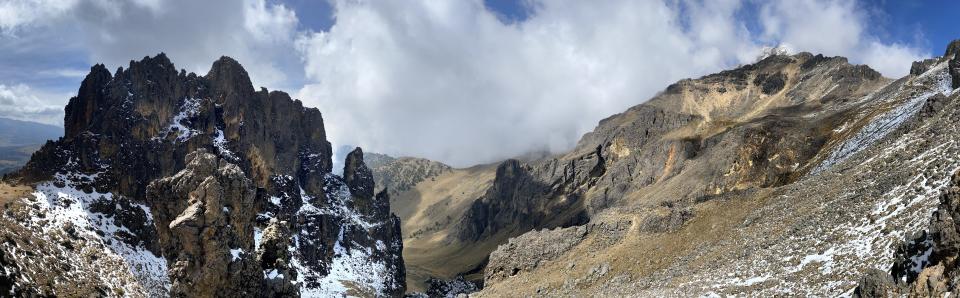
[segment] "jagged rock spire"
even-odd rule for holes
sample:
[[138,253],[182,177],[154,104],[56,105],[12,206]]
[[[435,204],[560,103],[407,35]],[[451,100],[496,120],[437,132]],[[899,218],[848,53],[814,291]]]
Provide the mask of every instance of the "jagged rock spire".
[[945,58],[950,59],[949,64],[949,72],[952,77],[952,87],[955,89],[960,87],[960,38],[951,42],[948,46],[945,53]]
[[363,152],[361,148],[357,147],[347,155],[344,165],[343,177],[351,192],[354,196],[364,198],[372,198],[374,194],[374,182],[372,173],[363,161]]

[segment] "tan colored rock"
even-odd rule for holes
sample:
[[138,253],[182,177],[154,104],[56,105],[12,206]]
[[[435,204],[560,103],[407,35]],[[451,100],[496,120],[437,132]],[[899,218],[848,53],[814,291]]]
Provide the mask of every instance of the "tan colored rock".
[[[254,192],[250,181],[236,165],[227,162],[201,149],[187,156],[187,168],[173,176],[155,181],[148,188],[147,197],[152,208],[164,257],[168,259],[172,296],[207,297],[218,297],[248,294],[257,292],[260,285],[257,278],[249,278],[258,274],[252,254],[245,253],[235,258],[230,250],[240,250],[253,253],[253,209]],[[240,284],[232,281],[246,278],[251,280]]]

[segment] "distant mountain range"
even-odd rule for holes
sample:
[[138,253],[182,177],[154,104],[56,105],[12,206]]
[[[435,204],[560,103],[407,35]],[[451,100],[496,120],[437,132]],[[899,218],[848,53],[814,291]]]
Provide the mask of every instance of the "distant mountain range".
[[25,121],[16,120],[4,118],[0,118],[0,174],[5,174],[17,169],[26,163],[32,153],[48,140],[55,140],[63,135],[63,128],[56,126]]

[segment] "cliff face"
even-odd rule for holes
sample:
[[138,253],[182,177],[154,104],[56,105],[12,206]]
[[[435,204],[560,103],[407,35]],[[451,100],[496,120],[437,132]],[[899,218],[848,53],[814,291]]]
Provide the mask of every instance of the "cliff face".
[[[575,295],[623,296],[782,295],[836,296],[845,294],[938,296],[955,289],[956,228],[953,222],[956,192],[950,178],[960,167],[957,121],[959,117],[956,64],[956,41],[944,56],[915,63],[909,76],[891,81],[864,66],[850,65],[843,59],[804,54],[768,57],[752,65],[674,84],[650,101],[602,121],[594,131],[584,136],[574,151],[560,157],[516,166],[510,160],[500,167],[523,169],[524,175],[499,170],[491,188],[476,201],[459,228],[466,240],[482,239],[505,229],[496,218],[523,218],[544,211],[555,222],[546,224],[530,218],[532,229],[565,227],[557,218],[580,216],[551,206],[572,199],[579,201],[589,222],[575,227],[529,232],[508,241],[489,254],[481,296],[522,295],[568,296]],[[510,187],[518,180],[530,180],[549,187],[529,189]],[[530,202],[519,206],[503,197]],[[583,181],[572,189],[565,181]],[[865,272],[872,272],[854,291]],[[549,171],[557,163],[562,171]]]
[[[36,185],[38,192],[24,204],[37,204],[42,193],[52,209],[63,208],[56,200],[82,201],[79,216],[68,221],[85,222],[104,217],[111,219],[111,229],[89,225],[93,237],[87,241],[151,256],[149,264],[166,274],[142,273],[130,262],[118,270],[137,282],[121,285],[104,282],[103,288],[117,288],[145,295],[169,291],[175,296],[203,296],[332,294],[399,295],[405,291],[399,220],[389,213],[389,196],[374,193],[374,180],[368,175],[348,175],[343,178],[331,174],[331,151],[320,112],[278,91],[255,91],[243,66],[226,56],[218,60],[204,77],[176,69],[164,54],[132,62],[112,75],[103,65],[95,65],[65,109],[65,137],[43,146],[13,179],[21,183]],[[30,284],[29,274],[13,282],[25,293],[59,294],[68,284]],[[48,231],[63,228],[55,220],[23,225],[38,229],[38,237],[55,241]],[[364,164],[348,161],[345,173],[370,173]],[[93,208],[113,201],[129,202],[127,208]],[[12,254],[17,264],[29,264],[34,257]],[[111,234],[123,234],[118,243],[107,238]],[[75,189],[78,195],[63,195],[63,190]],[[351,157],[362,160],[362,152],[358,150]],[[92,198],[88,194],[110,194]]]
[[[561,227],[584,224],[592,216],[610,208],[670,208],[681,210],[696,201],[701,201],[730,192],[788,184],[816,168],[822,157],[818,156],[837,135],[832,129],[859,110],[849,102],[878,89],[889,81],[867,67],[848,64],[845,58],[830,58],[803,53],[792,56],[772,56],[750,65],[693,80],[680,81],[646,103],[603,120],[593,132],[587,133],[570,153],[525,163],[512,160],[502,163],[490,188],[471,206],[455,229],[460,241],[478,241],[503,233],[515,236],[531,229]],[[813,111],[821,111],[811,120],[808,115]]]
[[[407,230],[419,232],[407,235],[407,260],[412,272],[452,280],[458,275],[485,283],[481,295],[624,295],[644,293],[650,296],[729,294],[763,292],[775,295],[778,288],[811,295],[835,295],[852,290],[864,269],[893,262],[883,248],[902,239],[898,233],[915,230],[944,186],[944,180],[956,167],[956,119],[957,41],[949,46],[945,56],[914,63],[910,75],[893,81],[866,66],[849,64],[846,58],[807,54],[776,55],[731,70],[675,83],[648,101],[603,120],[569,152],[532,161],[507,160],[466,177],[456,175],[461,169],[437,176],[435,183],[427,181],[398,196],[418,198],[424,210],[448,210],[404,217]],[[431,258],[455,256],[464,263],[437,264]],[[482,186],[450,192],[449,184]],[[557,237],[576,241],[556,241]]]

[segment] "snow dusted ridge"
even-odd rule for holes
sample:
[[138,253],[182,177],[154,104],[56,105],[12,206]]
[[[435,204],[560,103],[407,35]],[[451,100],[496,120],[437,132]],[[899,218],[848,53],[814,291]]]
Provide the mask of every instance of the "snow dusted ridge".
[[213,136],[212,143],[219,155],[231,160],[232,161],[237,161],[240,159],[227,147],[229,146],[228,141],[225,137],[222,129],[217,129],[215,135]]
[[178,113],[172,119],[169,125],[160,133],[158,137],[154,137],[154,140],[161,140],[161,136],[166,136],[172,133],[176,133],[176,142],[183,142],[197,135],[202,134],[200,131],[190,127],[190,118],[197,116],[200,112],[201,105],[205,99],[195,98],[185,98],[179,109]]
[[[68,296],[290,296],[298,293],[397,296],[404,292],[399,219],[389,214],[389,198],[357,193],[357,184],[371,185],[362,190],[374,189],[372,179],[362,181],[331,176],[331,150],[319,109],[307,108],[285,93],[254,89],[247,73],[237,61],[225,56],[217,60],[205,76],[177,70],[164,53],[132,62],[112,75],[102,63],[92,67],[80,89],[98,92],[82,92],[65,107],[64,137],[44,145],[19,172],[9,179],[18,195],[2,197],[5,207],[0,224],[0,291],[5,291],[10,279],[19,285],[12,294]],[[368,171],[361,162],[354,167]],[[31,186],[37,192],[26,195]]]
[[[318,245],[316,237],[311,234],[309,223],[298,231],[293,231],[293,241],[287,249],[291,256],[290,263],[297,277],[294,281],[299,287],[301,295],[305,297],[337,297],[356,295],[357,291],[364,293],[384,293],[395,282],[390,273],[399,268],[392,268],[383,260],[374,256],[387,250],[386,243],[371,236],[372,231],[386,223],[372,222],[351,208],[353,197],[349,189],[337,175],[327,173],[324,190],[329,204],[321,205],[314,196],[299,188],[300,207],[296,212],[297,217],[309,221],[325,217],[335,217],[341,223],[333,249],[333,256],[331,262],[325,266],[315,266],[305,260],[302,247]],[[293,196],[283,194],[282,198],[271,197],[271,204],[280,206]],[[263,232],[259,228],[255,230],[255,241],[259,250]],[[282,277],[274,270],[264,270],[266,278]],[[260,213],[259,218],[274,218],[271,213]],[[357,234],[362,235],[360,239],[355,238]],[[347,233],[355,236],[345,237]],[[372,248],[367,242],[375,244]]]
[[[951,84],[951,78],[947,68],[948,61],[944,61],[902,86],[890,98],[908,97],[907,101],[876,117],[853,136],[847,139],[841,144],[819,165],[810,173],[815,174],[819,173],[837,163],[842,161],[879,140],[897,128],[921,109],[927,99],[937,94],[950,95],[953,91]],[[918,88],[923,91],[915,95],[905,96],[910,92],[916,92]],[[837,131],[845,129],[846,124]],[[874,93],[867,97],[875,97]]]
[[[27,280],[47,278],[54,274],[58,275],[53,289],[47,289],[51,294],[68,296],[80,282],[71,278],[95,279],[89,283],[100,284],[111,290],[104,296],[138,296],[157,297],[166,295],[171,283],[166,275],[167,266],[165,259],[147,249],[144,243],[137,240],[144,226],[153,228],[153,220],[149,208],[142,204],[132,202],[125,197],[95,191],[83,191],[76,181],[93,181],[98,176],[75,173],[58,173],[54,180],[38,184],[30,197],[22,199],[25,207],[12,212],[18,218],[10,218],[11,211],[5,214],[3,220],[14,220],[19,225],[30,230],[32,235],[49,244],[43,251],[30,253],[14,247],[4,247],[14,258],[14,264],[27,264],[26,273],[39,268],[36,276],[25,275]],[[52,256],[58,263],[69,264],[64,272],[53,272],[49,266],[57,266],[43,260]],[[123,216],[143,224],[139,227],[125,226],[117,216]],[[26,285],[34,288],[38,285]]]
[[[681,287],[696,288],[709,295],[743,293],[780,295],[849,296],[867,269],[889,270],[894,262],[895,247],[925,230],[938,203],[938,197],[949,187],[952,174],[960,169],[960,130],[956,122],[958,102],[950,103],[942,112],[911,131],[901,134],[893,133],[900,124],[915,113],[924,100],[937,93],[953,95],[942,64],[909,83],[929,86],[897,108],[877,118],[864,129],[874,134],[858,134],[855,149],[836,156],[821,173],[809,176],[785,190],[768,205],[753,212],[755,221],[738,229],[739,239],[750,240],[757,249],[738,261],[708,270],[692,278]],[[928,252],[911,257],[916,272],[927,262]]]

